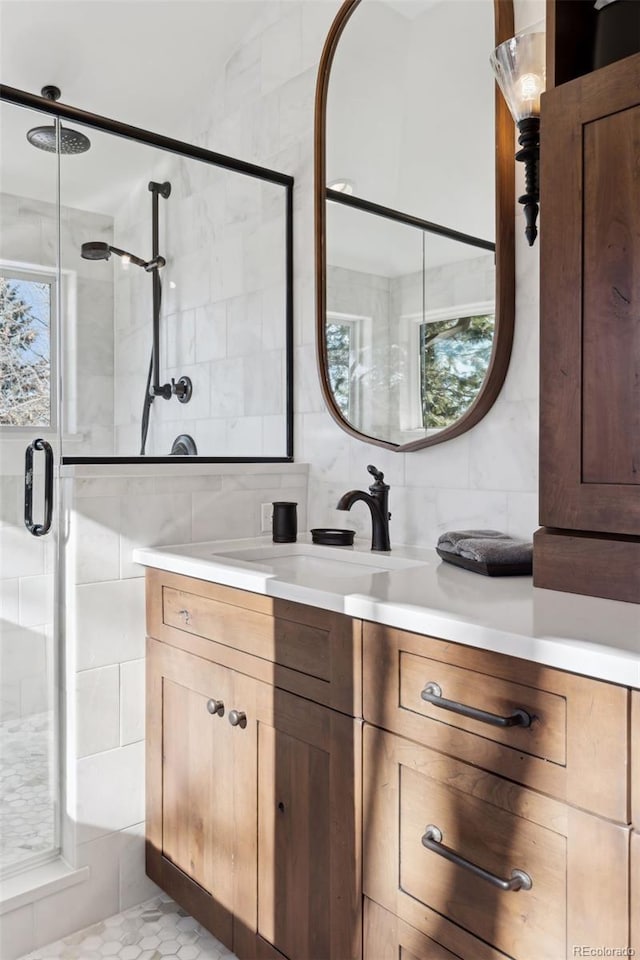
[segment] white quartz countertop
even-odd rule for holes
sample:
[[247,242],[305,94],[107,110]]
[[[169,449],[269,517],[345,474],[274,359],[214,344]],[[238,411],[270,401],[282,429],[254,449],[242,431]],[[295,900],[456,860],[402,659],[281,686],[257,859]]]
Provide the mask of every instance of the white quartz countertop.
[[530,577],[489,578],[443,563],[433,550],[400,546],[388,554],[375,554],[364,543],[351,547],[312,547],[306,535],[293,544],[274,545],[269,538],[210,542],[133,550],[133,560],[143,565],[250,591],[341,612],[346,615],[516,657],[640,689],[640,605],[534,588]]

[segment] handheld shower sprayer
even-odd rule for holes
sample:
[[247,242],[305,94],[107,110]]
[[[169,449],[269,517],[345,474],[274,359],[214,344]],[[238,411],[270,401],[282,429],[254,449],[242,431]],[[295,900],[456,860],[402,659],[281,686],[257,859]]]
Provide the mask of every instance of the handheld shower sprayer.
[[153,345],[150,359],[141,428],[141,447],[140,454],[144,456],[148,429],[150,406],[157,396],[168,400],[174,395],[180,403],[187,403],[191,398],[193,390],[191,378],[184,376],[165,384],[160,384],[160,320],[162,288],[159,270],[166,265],[166,259],[159,254],[159,197],[168,198],[171,193],[171,184],[167,181],[161,183],[152,181],[147,186],[152,195],[152,258],[147,261],[127,251],[102,241],[88,241],[81,245],[81,258],[97,261],[101,260],[108,261],[113,254],[142,268],[152,276],[153,310]]
[[81,251],[81,255],[84,259],[91,260],[109,260],[112,253],[120,257],[128,263],[132,263],[143,268],[147,273],[157,268],[164,267],[166,263],[165,259],[161,256],[157,256],[150,261],[146,261],[127,251],[122,249],[100,241],[90,241],[82,244]]

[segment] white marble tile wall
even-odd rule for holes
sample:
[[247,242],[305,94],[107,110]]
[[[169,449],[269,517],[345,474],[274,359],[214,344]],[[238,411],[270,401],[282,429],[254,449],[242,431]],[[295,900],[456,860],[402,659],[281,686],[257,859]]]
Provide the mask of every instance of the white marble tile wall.
[[[152,405],[146,453],[168,455],[175,437],[185,432],[194,438],[199,454],[213,456],[282,456],[286,455],[285,392],[285,193],[284,188],[184,158],[155,153],[152,177],[171,182],[171,196],[159,200],[160,248],[168,263],[162,271],[161,383],[187,375],[193,382],[193,396],[188,404],[156,399]],[[116,430],[118,455],[138,454],[141,410],[150,356],[152,311],[151,276],[131,266],[126,272],[116,268],[115,354],[116,358]],[[116,245],[147,255],[151,213],[151,198],[146,181],[133,190],[115,221]]]
[[46,710],[51,704],[53,658],[52,635],[53,611],[53,543],[50,538],[39,539],[30,536],[24,526],[24,448],[29,439],[13,440],[0,438],[0,721],[18,719]]
[[[366,463],[375,462],[391,481],[392,541],[432,546],[441,531],[470,523],[497,527],[529,537],[537,527],[538,281],[538,245],[530,250],[524,238],[522,210],[515,200],[517,277],[516,328],[511,364],[503,390],[489,414],[472,431],[450,442],[403,456],[348,437],[335,424],[324,407],[316,372],[313,267],[314,261],[312,191],[313,151],[313,104],[317,65],[326,33],[340,5],[338,0],[292,2],[265,2],[263,15],[216,85],[198,117],[197,141],[212,149],[234,153],[295,175],[296,183],[294,208],[296,311],[296,458],[310,463],[309,518],[311,524],[345,523],[344,515],[333,511],[337,497],[349,487],[367,484]],[[516,26],[522,28],[544,17],[544,6],[535,0],[515,0]],[[366,529],[369,520],[364,506],[357,504],[349,519],[357,528]]]
[[[90,879],[32,904],[28,914],[33,949],[152,896],[156,889],[144,874],[144,677],[145,631],[144,570],[130,560],[133,547],[261,534],[261,503],[284,498],[298,501],[300,529],[307,528],[307,466],[302,464],[193,464],[187,465],[63,467],[64,529],[69,531],[65,554],[65,673],[63,694],[66,716],[66,782],[63,794],[65,855],[74,866],[90,865]],[[26,949],[14,952],[3,942],[2,960],[20,956]],[[7,605],[17,602],[7,590]],[[21,923],[11,916],[7,923]]]

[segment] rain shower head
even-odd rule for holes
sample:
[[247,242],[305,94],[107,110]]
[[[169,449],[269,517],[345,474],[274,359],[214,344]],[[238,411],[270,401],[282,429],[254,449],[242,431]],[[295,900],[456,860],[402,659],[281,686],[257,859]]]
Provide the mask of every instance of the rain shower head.
[[[60,125],[60,152],[65,155],[72,155],[86,152],[91,147],[90,140],[84,134],[76,130]],[[26,135],[29,143],[39,149],[53,153],[57,152],[57,136],[55,124],[31,128]],[[42,88],[41,95],[48,100],[57,101],[61,95],[60,88],[50,85]]]

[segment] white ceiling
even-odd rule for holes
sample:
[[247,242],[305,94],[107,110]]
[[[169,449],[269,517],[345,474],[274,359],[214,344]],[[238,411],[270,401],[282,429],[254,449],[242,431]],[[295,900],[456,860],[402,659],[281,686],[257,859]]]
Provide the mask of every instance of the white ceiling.
[[[192,136],[194,116],[206,106],[207,94],[268,0],[0,0],[0,78],[3,83],[38,95],[45,84],[56,84],[62,91],[61,102],[180,140]],[[88,153],[61,159],[61,196],[64,205],[113,215],[127,195],[129,186],[153,172],[157,150],[86,129],[92,145]],[[35,150],[25,139],[28,128],[51,123],[47,116],[4,103],[0,105],[0,190],[49,202],[55,200],[55,169],[50,155]]]
[[44,84],[54,84],[62,89],[62,101],[86,110],[172,136],[181,117],[206,96],[206,91],[260,11],[270,0],[1,0],[0,5],[0,72],[3,83],[38,94]]

